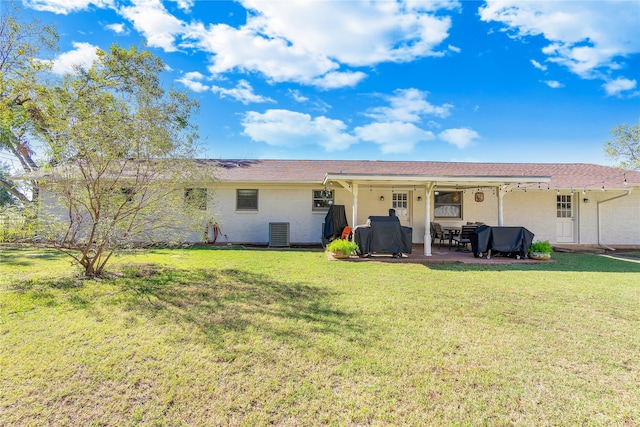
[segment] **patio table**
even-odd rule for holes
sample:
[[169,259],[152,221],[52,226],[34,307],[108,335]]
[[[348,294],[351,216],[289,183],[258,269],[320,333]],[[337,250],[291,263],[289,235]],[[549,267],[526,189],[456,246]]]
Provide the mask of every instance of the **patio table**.
[[461,227],[443,227],[443,230],[448,233],[449,239],[449,250],[451,250],[454,236],[455,236],[459,235],[461,231]]

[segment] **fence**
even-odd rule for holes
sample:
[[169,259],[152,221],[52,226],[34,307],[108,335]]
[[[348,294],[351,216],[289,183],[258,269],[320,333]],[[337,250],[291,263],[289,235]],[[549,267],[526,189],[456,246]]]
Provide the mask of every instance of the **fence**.
[[25,215],[18,211],[11,210],[9,211],[0,212],[0,242],[14,242],[21,241],[32,238],[34,236],[35,228],[35,224],[33,220],[28,220]]

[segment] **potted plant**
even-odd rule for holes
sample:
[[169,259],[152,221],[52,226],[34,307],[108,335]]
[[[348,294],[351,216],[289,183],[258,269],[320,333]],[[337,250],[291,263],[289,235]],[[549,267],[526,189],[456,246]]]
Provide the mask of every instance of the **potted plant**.
[[355,251],[359,249],[358,245],[354,242],[349,240],[343,239],[336,239],[327,244],[326,251],[332,254],[334,258],[347,258]]
[[546,241],[537,241],[532,243],[529,248],[528,254],[529,258],[539,260],[546,260],[550,259],[553,251],[550,243],[547,239]]

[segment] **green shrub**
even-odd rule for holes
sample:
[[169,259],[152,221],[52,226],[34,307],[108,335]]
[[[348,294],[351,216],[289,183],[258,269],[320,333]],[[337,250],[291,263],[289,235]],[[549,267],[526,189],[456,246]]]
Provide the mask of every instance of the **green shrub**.
[[529,252],[549,253],[553,253],[552,247],[549,241],[547,240],[545,241],[537,241],[532,243],[529,248]]
[[358,246],[355,242],[348,240],[337,239],[330,242],[327,246],[326,250],[333,253],[340,252],[348,256],[352,254],[352,253],[360,248]]

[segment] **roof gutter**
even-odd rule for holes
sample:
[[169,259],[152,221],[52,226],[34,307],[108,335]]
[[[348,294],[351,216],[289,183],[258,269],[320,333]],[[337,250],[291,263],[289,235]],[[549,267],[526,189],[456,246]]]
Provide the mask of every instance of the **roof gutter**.
[[597,237],[598,245],[606,249],[606,250],[615,251],[615,248],[612,248],[600,242],[601,233],[600,210],[601,205],[605,203],[625,197],[629,196],[631,193],[631,189],[627,189],[625,194],[618,195],[608,199],[597,201]]
[[374,175],[368,174],[355,174],[327,173],[322,181],[325,186],[330,180],[357,181],[404,181],[429,182],[447,182],[451,183],[460,182],[489,182],[497,184],[520,183],[549,183],[551,178],[548,176],[439,176],[417,175],[402,175],[396,174],[390,175],[378,174]]

